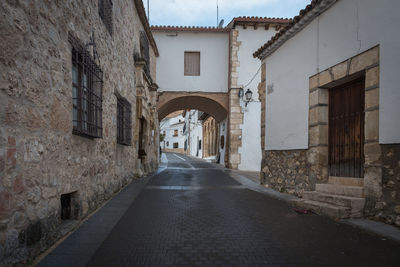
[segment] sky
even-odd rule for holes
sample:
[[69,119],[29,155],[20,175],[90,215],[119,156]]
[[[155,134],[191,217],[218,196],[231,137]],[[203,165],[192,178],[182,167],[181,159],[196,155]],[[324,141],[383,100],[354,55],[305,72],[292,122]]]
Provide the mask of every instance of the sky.
[[[217,0],[143,0],[144,5],[147,10],[147,1],[149,1],[150,19],[150,25],[157,25],[192,26],[217,26]],[[231,21],[233,17],[242,16],[282,17],[287,18],[291,18],[299,14],[300,9],[303,9],[312,0],[218,0],[219,12],[219,21],[224,18],[224,27]]]

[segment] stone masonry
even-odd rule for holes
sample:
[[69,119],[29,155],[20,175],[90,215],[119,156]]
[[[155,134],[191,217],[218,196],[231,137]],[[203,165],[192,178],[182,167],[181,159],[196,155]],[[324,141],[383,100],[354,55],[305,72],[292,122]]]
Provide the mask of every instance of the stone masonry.
[[[98,1],[1,1],[0,6],[0,34],[2,40],[0,44],[0,242],[0,266],[26,262],[50,246],[64,234],[64,222],[60,216],[62,194],[72,193],[75,219],[81,220],[135,177],[155,169],[158,163],[158,121],[156,109],[155,61],[156,51],[150,46],[150,77],[143,77],[143,69],[134,63],[134,53],[139,47],[140,31],[144,31],[147,22],[140,18],[140,9],[143,17],[144,11],[141,1],[123,0],[113,1],[112,13],[113,31],[112,36],[99,16]],[[72,77],[71,46],[67,37],[72,34],[83,43],[88,43],[93,31],[100,65],[103,71],[103,101],[102,106],[103,138],[91,139],[72,134]],[[132,104],[132,146],[117,145],[116,117],[117,103],[116,93],[125,98]],[[147,155],[145,159],[138,159],[138,125],[137,114],[139,110],[147,124],[144,134]],[[137,110],[137,97],[141,98],[141,107]]]
[[227,164],[228,168],[237,169],[241,161],[240,158],[239,148],[242,144],[241,140],[242,130],[240,126],[243,122],[243,113],[241,109],[239,96],[238,95],[239,90],[237,82],[238,82],[238,75],[237,68],[239,64],[238,55],[238,51],[241,44],[237,39],[239,32],[238,30],[232,29],[230,35],[230,65],[229,98],[229,120],[228,124],[229,126],[228,149],[226,150],[229,156],[224,158],[228,160]]

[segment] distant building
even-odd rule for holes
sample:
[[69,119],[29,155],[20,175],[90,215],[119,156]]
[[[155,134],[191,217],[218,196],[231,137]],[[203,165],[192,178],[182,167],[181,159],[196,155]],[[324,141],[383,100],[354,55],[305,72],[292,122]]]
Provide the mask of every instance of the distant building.
[[203,134],[202,127],[202,121],[198,118],[203,112],[196,110],[185,110],[183,114],[185,121],[183,132],[185,139],[186,154],[196,157],[202,158],[202,150],[203,152],[202,145]]
[[184,117],[182,115],[182,111],[178,111],[173,113],[172,113],[165,118],[160,122],[160,132],[163,137],[163,141],[160,142],[161,149],[165,152],[170,152],[183,153],[185,152],[184,148],[185,144],[185,138],[183,134],[184,121]]

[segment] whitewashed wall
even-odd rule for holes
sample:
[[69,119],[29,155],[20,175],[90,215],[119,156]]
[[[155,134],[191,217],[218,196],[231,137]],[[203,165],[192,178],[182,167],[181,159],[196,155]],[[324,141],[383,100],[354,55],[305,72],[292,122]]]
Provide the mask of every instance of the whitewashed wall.
[[[187,111],[185,117],[186,129],[184,133],[185,137],[185,140],[190,140],[188,141],[188,145],[190,148],[190,155],[196,157],[202,158],[202,150],[203,149],[199,148],[198,141],[203,139],[202,138],[202,125],[201,121],[198,120],[198,110],[192,110],[188,112]],[[189,133],[189,124],[190,126],[190,136]],[[189,116],[190,114],[190,118],[189,120]]]
[[[239,149],[239,153],[241,154],[241,162],[238,167],[241,170],[260,171],[262,154],[260,145],[261,127],[260,123],[261,119],[261,104],[258,100],[258,92],[257,87],[260,80],[261,71],[259,71],[257,75],[249,85],[243,90],[246,91],[248,87],[253,93],[253,102],[249,103],[246,108],[245,104],[242,100],[241,104],[244,115],[243,124],[241,125],[242,133],[242,145]],[[276,32],[273,28],[266,30],[262,27],[260,27],[256,30],[252,27],[248,27],[244,30],[240,25],[236,28],[239,32],[238,39],[241,43],[238,53],[239,67],[237,68],[238,74],[238,86],[246,86],[256,74],[260,67],[260,63],[258,59],[253,58],[252,53],[270,39]]]
[[[157,59],[157,84],[160,86],[159,91],[191,91],[214,92],[227,92],[228,88],[228,72],[229,64],[228,60],[229,52],[229,33],[189,32],[177,32],[175,36],[168,36],[176,33],[155,31],[153,33],[160,55]],[[184,76],[184,51],[200,51],[200,76]]]
[[398,81],[400,60],[400,37],[399,32],[400,18],[398,14],[400,7],[400,1],[390,0],[377,1],[373,0],[341,0],[336,3],[312,22],[304,29],[285,43],[276,51],[265,59],[267,87],[273,85],[272,91],[267,89],[266,104],[266,149],[271,150],[300,149],[308,147],[308,111],[309,77],[332,66],[371,48],[380,44],[380,124],[379,139],[380,143],[400,143],[400,125],[399,121],[400,107],[400,90]]
[[[184,148],[184,144],[185,138],[183,134],[183,129],[184,119],[182,115],[178,115],[178,116],[171,118],[166,118],[160,122],[160,133],[163,133],[165,131],[166,135],[160,145],[163,148],[172,149],[173,147],[173,143],[177,142],[179,147],[177,148]],[[173,136],[175,130],[178,130],[178,136]],[[167,147],[167,142],[169,143]]]

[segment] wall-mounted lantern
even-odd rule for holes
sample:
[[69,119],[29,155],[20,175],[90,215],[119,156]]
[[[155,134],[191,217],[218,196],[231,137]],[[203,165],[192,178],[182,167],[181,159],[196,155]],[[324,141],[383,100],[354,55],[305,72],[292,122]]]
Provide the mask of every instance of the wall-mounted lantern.
[[[243,88],[240,88],[239,91],[238,95],[240,99],[241,98],[245,103],[245,107],[247,107],[248,103],[252,100],[252,96],[253,92],[249,89],[244,93],[244,92]],[[244,99],[243,97],[244,95]]]

